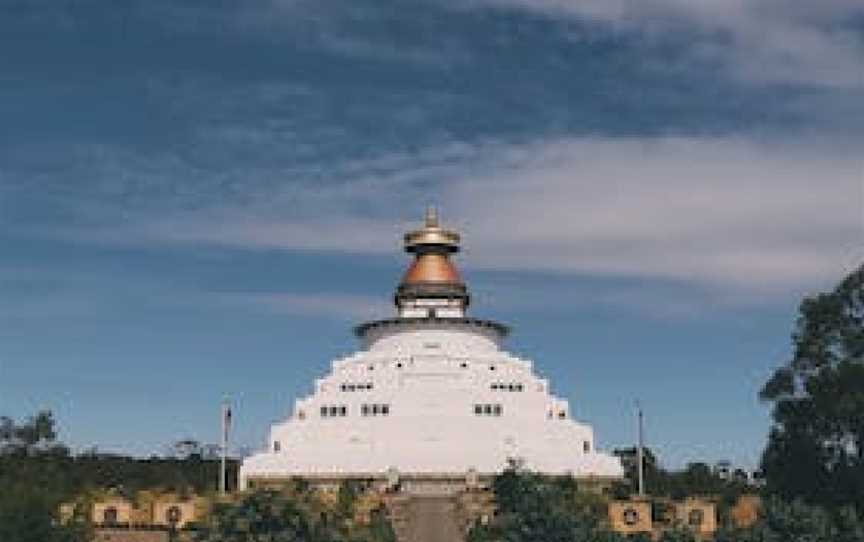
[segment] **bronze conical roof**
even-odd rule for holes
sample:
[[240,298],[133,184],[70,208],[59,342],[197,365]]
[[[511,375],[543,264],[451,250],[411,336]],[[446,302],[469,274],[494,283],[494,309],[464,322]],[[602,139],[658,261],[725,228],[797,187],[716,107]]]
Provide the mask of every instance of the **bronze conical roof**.
[[403,276],[402,280],[402,284],[408,284],[429,282],[442,283],[463,283],[454,265],[446,254],[429,252],[419,254]]

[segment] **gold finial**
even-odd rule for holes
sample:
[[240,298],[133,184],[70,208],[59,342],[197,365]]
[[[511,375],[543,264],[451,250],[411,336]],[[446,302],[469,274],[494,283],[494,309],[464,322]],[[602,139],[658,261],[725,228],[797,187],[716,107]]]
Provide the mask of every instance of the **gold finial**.
[[458,233],[444,229],[440,226],[437,209],[433,206],[429,206],[426,210],[423,227],[419,229],[408,232],[404,237],[405,247],[408,252],[414,252],[419,246],[443,246],[450,252],[457,252],[460,239]]
[[425,219],[425,226],[428,228],[437,228],[439,224],[438,217],[438,212],[436,206],[428,206],[426,210]]

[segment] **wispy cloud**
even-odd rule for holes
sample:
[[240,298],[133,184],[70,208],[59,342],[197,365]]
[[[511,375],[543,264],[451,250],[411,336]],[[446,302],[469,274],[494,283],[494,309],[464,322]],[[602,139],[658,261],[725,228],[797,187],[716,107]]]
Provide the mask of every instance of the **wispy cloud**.
[[511,171],[494,174],[494,184],[483,179],[455,185],[451,200],[459,215],[469,221],[469,231],[480,239],[474,253],[482,265],[523,268],[567,269],[580,272],[662,277],[730,286],[785,289],[833,278],[864,255],[864,164],[856,156],[819,151],[803,143],[776,147],[745,140],[673,139],[652,140],[574,140],[543,144],[532,150],[532,158]]
[[[372,173],[355,163],[353,182],[300,183],[280,190],[269,184],[260,196],[250,186],[242,201],[226,201],[193,211],[139,214],[120,228],[100,231],[78,231],[75,236],[124,243],[181,243],[365,253],[383,253],[398,250],[398,237],[427,203],[441,204],[447,221],[463,229],[466,239],[465,264],[480,269],[577,273],[600,276],[650,278],[706,285],[756,297],[819,286],[840,276],[864,257],[864,165],[854,152],[811,140],[771,145],[744,138],[601,139],[568,138],[523,145],[497,144],[442,150],[443,162],[431,150],[422,157],[389,158],[384,161],[397,166]],[[182,172],[162,173],[182,179]]]
[[469,6],[508,6],[560,16],[571,16],[611,23],[625,30],[637,30],[647,42],[687,40],[692,61],[720,64],[735,76],[750,82],[780,82],[820,86],[864,88],[864,40],[861,33],[864,8],[857,0],[833,0],[816,4],[798,4],[777,0],[645,0],[637,2],[626,0],[474,0]]
[[[730,75],[752,83],[778,82],[819,86],[864,88],[864,40],[861,33],[864,8],[858,0],[831,0],[817,3],[791,3],[784,0],[575,0],[429,0],[415,4],[416,8],[425,10],[434,5],[451,10],[451,16],[478,8],[499,7],[517,8],[561,18],[574,17],[589,21],[612,24],[619,30],[638,33],[648,47],[663,43],[676,43],[689,51],[693,62],[721,65]],[[402,5],[384,2],[377,6],[360,6],[350,3],[327,6],[304,0],[274,0],[249,6],[233,16],[234,24],[247,31],[257,32],[295,27],[300,20],[313,29],[320,45],[349,56],[384,59],[397,57],[403,60],[446,64],[460,59],[451,48],[444,56],[434,46],[395,48],[386,42],[359,35],[349,37],[345,31],[348,24],[360,27],[371,22],[391,20]],[[192,21],[200,27],[201,17],[192,16],[187,9],[171,8],[180,15],[172,20]],[[449,42],[445,40],[437,44],[448,48]]]

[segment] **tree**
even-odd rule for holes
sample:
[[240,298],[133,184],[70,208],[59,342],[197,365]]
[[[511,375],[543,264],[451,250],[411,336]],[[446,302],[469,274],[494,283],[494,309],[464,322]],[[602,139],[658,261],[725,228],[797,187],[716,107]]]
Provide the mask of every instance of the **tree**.
[[[689,463],[683,471],[672,471],[662,468],[657,457],[650,449],[646,448],[643,455],[646,493],[653,496],[680,499],[690,496],[714,496],[720,498],[720,513],[724,513],[737,499],[741,494],[750,490],[749,482],[745,476],[734,476],[728,481],[712,470],[710,466],[702,462]],[[636,448],[616,449],[613,453],[621,459],[625,474],[625,480],[614,485],[612,494],[615,498],[626,499],[638,491],[638,479],[637,468],[638,464]]]
[[580,492],[573,478],[552,478],[522,470],[518,465],[512,465],[494,479],[493,486],[498,513],[489,525],[476,524],[467,537],[470,542],[614,542],[620,540],[617,536],[599,529],[599,520],[604,514],[605,508],[600,496]]
[[48,450],[57,445],[56,438],[55,421],[51,411],[41,411],[34,416],[30,416],[25,423],[17,424],[10,418],[5,416],[0,417],[0,454],[31,454],[41,450]]
[[196,537],[196,542],[395,542],[395,535],[388,521],[381,514],[375,514],[370,524],[358,525],[353,522],[358,487],[346,484],[342,487],[336,503],[329,506],[321,502],[314,491],[304,484],[296,484],[285,491],[260,491],[242,495],[238,501],[217,504]]
[[[634,447],[613,450],[613,454],[619,458],[624,469],[625,481],[616,485],[615,494],[617,498],[625,498],[638,492],[638,449]],[[667,485],[664,477],[664,473],[660,468],[657,457],[651,449],[646,447],[643,451],[643,475],[646,488],[651,492],[665,491]]]
[[755,525],[746,529],[721,530],[715,537],[715,542],[864,542],[864,526],[852,508],[848,508],[832,513],[822,508],[807,505],[800,501],[786,503],[775,498],[768,501],[762,511],[760,519]]
[[84,542],[90,539],[86,529],[82,524],[60,525],[55,521],[55,512],[54,503],[35,488],[17,487],[6,487],[0,493],[0,539],[4,542]]
[[200,459],[202,456],[202,447],[201,443],[193,439],[184,439],[174,443],[172,446],[173,456],[178,459],[185,460],[195,457]]
[[195,538],[197,542],[321,542],[329,539],[326,535],[326,525],[319,525],[313,522],[309,510],[304,510],[298,501],[272,491],[260,491],[242,497],[238,502],[217,504],[214,508],[209,519]]
[[847,277],[832,291],[803,299],[793,336],[793,357],[786,365],[776,370],[761,392],[761,399],[773,403],[774,423],[762,461],[769,492],[790,500],[797,498],[834,508],[852,504],[864,511],[864,265]]

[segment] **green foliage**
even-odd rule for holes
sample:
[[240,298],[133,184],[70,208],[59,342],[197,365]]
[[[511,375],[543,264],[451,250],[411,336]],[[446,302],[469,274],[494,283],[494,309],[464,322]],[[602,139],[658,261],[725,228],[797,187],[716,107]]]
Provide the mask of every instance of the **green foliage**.
[[834,513],[830,512],[823,508],[806,505],[799,501],[789,504],[774,498],[768,502],[762,512],[760,521],[752,527],[747,529],[720,531],[715,538],[716,542],[864,542],[864,525],[852,509],[846,508]]
[[570,478],[551,478],[524,471],[513,465],[496,478],[493,484],[498,513],[488,525],[475,525],[469,533],[468,542],[575,542],[600,540],[612,542],[618,539],[610,533],[605,533],[598,528],[598,520],[603,514],[604,505],[598,496],[579,492],[576,482]]
[[370,525],[355,525],[353,521],[356,487],[343,487],[336,505],[330,508],[320,501],[313,492],[297,486],[287,491],[260,491],[243,495],[239,501],[222,503],[216,506],[208,521],[196,535],[197,542],[395,542],[395,535],[383,515],[374,516]]
[[0,539],[4,542],[84,542],[89,540],[87,527],[81,524],[63,526],[59,525],[55,518],[57,503],[38,489],[21,485],[7,486],[0,493]]
[[[0,417],[0,520],[0,541],[5,542],[70,542],[84,539],[81,526],[68,527],[56,526],[55,515],[60,505],[91,489],[120,488],[132,493],[140,489],[157,488],[182,492],[204,493],[215,490],[218,478],[219,461],[204,460],[198,455],[192,455],[186,460],[154,458],[144,460],[127,457],[91,453],[73,457],[66,447],[56,441],[55,420],[50,412],[41,412],[18,424],[9,417]],[[237,461],[230,461],[229,479],[233,479],[237,466]]]
[[17,425],[10,417],[0,416],[0,454],[7,455],[28,455],[62,447],[56,443],[55,422],[51,411],[41,411],[23,423]]
[[[55,421],[51,412],[43,411],[19,424],[7,417],[0,417],[0,487],[19,484],[39,488],[59,500],[68,499],[81,492],[95,488],[121,488],[131,493],[144,489],[158,488],[180,492],[191,491],[199,493],[215,491],[218,482],[219,460],[202,459],[201,454],[190,454],[185,459],[161,458],[138,459],[125,456],[93,453],[72,456],[67,448],[56,441]],[[237,460],[228,460],[228,480],[236,480]]]
[[[647,542],[652,539],[647,535],[636,535],[629,537],[611,532],[596,520],[602,516],[601,503],[596,496],[584,496],[577,491],[573,482],[553,479],[512,468],[495,479],[494,488],[500,511],[489,525],[475,525],[469,534],[468,542]],[[748,529],[720,530],[714,542],[864,542],[864,519],[857,515],[854,509],[849,507],[834,511],[797,502],[787,504],[777,498],[767,502],[757,523]],[[686,529],[672,529],[660,535],[659,542],[697,542],[695,535]],[[593,502],[589,507],[579,505],[584,497]]]
[[[648,542],[653,540],[648,534],[626,536],[610,531],[603,522],[606,515],[606,504],[604,498],[598,495],[579,491],[577,483],[571,478],[553,478],[521,470],[514,464],[496,478],[493,484],[498,513],[488,525],[475,525],[469,533],[468,542]],[[660,542],[696,542],[694,535],[686,530],[673,529],[660,536]]]
[[[649,495],[679,500],[691,496],[709,496],[718,499],[718,512],[724,516],[734,504],[739,496],[753,490],[745,481],[733,477],[727,480],[715,473],[708,464],[699,462],[689,463],[685,469],[677,471],[663,469],[654,453],[646,448],[644,452],[644,473],[646,490]],[[617,484],[613,487],[613,497],[624,500],[638,491],[636,448],[614,450],[615,454],[621,459],[625,474],[625,481]]]
[[219,504],[214,509],[209,521],[205,524],[196,537],[197,542],[287,542],[294,541],[315,542],[329,540],[324,534],[326,524],[312,522],[313,515],[311,510],[304,510],[300,503],[292,499],[284,498],[277,493],[262,491],[245,496],[239,502]]
[[807,298],[801,303],[800,314],[793,337],[794,353],[788,364],[777,370],[761,391],[761,398],[774,404],[773,417],[775,423],[762,459],[769,492],[788,500],[797,499],[835,509],[851,505],[864,511],[864,265],[846,278],[834,291]]
[[[55,517],[60,505],[89,490],[113,488],[132,494],[144,489],[158,489],[202,494],[215,491],[218,478],[219,460],[204,459],[203,448],[194,441],[182,441],[176,446],[183,459],[165,458],[138,459],[121,456],[89,453],[73,457],[67,448],[56,442],[55,422],[50,412],[42,412],[19,424],[6,416],[0,419],[0,542],[83,542],[90,539],[84,525],[60,526]],[[306,484],[298,483],[289,494],[257,493],[247,495],[238,503],[218,505],[212,519],[201,531],[201,540],[227,542],[233,541],[376,542],[395,542],[395,536],[384,513],[373,514],[370,524],[357,525],[353,520],[356,504],[365,487],[357,484],[345,484],[340,490],[336,504],[331,507],[324,506]],[[228,462],[229,480],[236,479],[237,461]]]
[[661,542],[698,542],[699,539],[690,531],[683,529],[673,529],[663,533],[658,540]]

